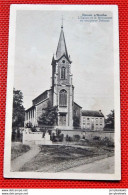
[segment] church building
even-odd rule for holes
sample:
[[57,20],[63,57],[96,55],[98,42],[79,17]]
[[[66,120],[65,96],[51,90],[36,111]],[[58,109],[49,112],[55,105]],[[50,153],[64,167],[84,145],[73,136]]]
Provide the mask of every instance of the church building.
[[57,106],[58,120],[57,125],[56,123],[55,128],[68,130],[69,129],[73,129],[73,118],[74,116],[78,117],[80,122],[80,127],[81,125],[81,111],[82,107],[78,105],[78,104],[74,102],[74,87],[72,82],[72,78],[73,76],[71,72],[71,65],[72,63],[69,55],[67,50],[65,38],[63,29],[63,25],[62,25],[58,44],[55,57],[53,55],[51,66],[52,64],[52,85],[50,89],[45,91],[33,100],[32,101],[32,107],[31,107],[25,111],[25,124],[31,122],[33,126],[38,126],[38,120],[41,114],[42,114],[42,110],[47,107],[49,103],[53,106]]

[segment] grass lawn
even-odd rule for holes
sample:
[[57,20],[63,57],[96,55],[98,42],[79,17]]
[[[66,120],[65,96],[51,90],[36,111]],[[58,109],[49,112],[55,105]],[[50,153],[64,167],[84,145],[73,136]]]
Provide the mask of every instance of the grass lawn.
[[41,150],[39,154],[33,158],[23,166],[20,170],[21,171],[26,171],[53,172],[57,172],[65,170],[69,168],[70,168],[84,164],[91,163],[89,162],[94,162],[95,160],[99,160],[114,155],[114,148],[112,149],[108,149],[104,147],[82,147],[75,145],[65,146],[67,145],[55,145],[47,146],[43,145],[39,147],[41,148]]
[[13,160],[19,156],[20,156],[30,150],[30,146],[22,144],[23,143],[17,142],[12,142],[11,151],[11,160]]

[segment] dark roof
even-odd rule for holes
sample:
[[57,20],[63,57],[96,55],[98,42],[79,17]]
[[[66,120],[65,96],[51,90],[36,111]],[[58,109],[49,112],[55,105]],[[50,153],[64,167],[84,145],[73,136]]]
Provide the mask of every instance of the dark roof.
[[97,111],[89,110],[82,110],[82,116],[87,116],[100,117],[104,117],[103,112],[102,114],[101,110]]
[[73,103],[76,104],[78,107],[83,108],[75,102]]
[[45,91],[32,100],[33,101],[40,97],[45,93],[50,90],[45,90]]
[[56,58],[58,59],[65,54],[65,55],[68,59],[68,54],[65,40],[63,29],[63,27],[61,27],[61,31],[59,40],[57,49],[56,54]]

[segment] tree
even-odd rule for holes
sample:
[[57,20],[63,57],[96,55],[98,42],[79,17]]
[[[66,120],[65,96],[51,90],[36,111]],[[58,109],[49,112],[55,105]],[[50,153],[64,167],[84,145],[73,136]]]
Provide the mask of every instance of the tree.
[[105,128],[109,128],[114,129],[114,119],[115,115],[114,110],[111,110],[111,113],[107,115],[107,117],[105,121]]
[[38,123],[41,125],[46,125],[50,126],[51,124],[51,126],[55,124],[57,124],[58,118],[58,114],[57,109],[58,111],[57,107],[58,108],[57,106],[51,106],[49,102],[47,108],[43,108],[42,113],[38,120]]
[[13,111],[12,122],[12,126],[15,127],[23,127],[24,125],[25,114],[25,110],[23,104],[23,93],[19,90],[15,90],[15,87],[13,90]]

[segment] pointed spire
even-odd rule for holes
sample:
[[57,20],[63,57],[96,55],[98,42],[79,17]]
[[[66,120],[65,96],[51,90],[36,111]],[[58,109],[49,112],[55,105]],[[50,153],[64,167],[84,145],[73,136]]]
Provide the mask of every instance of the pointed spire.
[[62,20],[61,31],[59,40],[57,49],[56,54],[56,59],[58,59],[62,57],[64,54],[68,59],[68,54],[65,40],[63,29],[63,17]]

